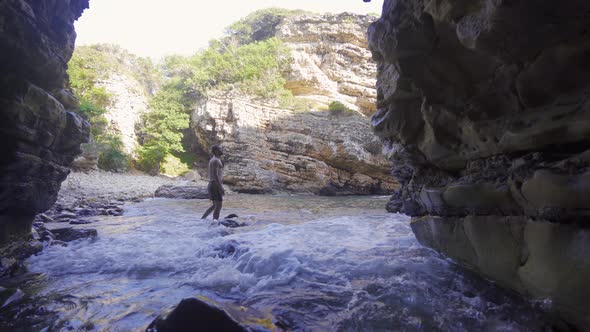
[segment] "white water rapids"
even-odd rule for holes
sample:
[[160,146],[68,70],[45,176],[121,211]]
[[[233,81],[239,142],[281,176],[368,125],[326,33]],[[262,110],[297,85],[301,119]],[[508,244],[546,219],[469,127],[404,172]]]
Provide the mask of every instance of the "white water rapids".
[[222,303],[238,304],[269,313],[288,330],[307,331],[535,331],[545,326],[544,314],[530,304],[454,265],[434,252],[419,245],[412,234],[407,216],[385,213],[386,197],[324,198],[318,197],[235,195],[227,197],[222,214],[235,213],[250,226],[231,230],[199,219],[209,202],[202,200],[181,200],[153,199],[127,206],[122,217],[105,217],[81,228],[97,228],[99,235],[94,241],[80,240],[63,247],[53,246],[28,260],[28,268],[38,277],[26,289],[36,306],[53,315],[32,325],[45,330],[129,331],[142,330],[159,314],[175,305],[185,297],[203,295]]

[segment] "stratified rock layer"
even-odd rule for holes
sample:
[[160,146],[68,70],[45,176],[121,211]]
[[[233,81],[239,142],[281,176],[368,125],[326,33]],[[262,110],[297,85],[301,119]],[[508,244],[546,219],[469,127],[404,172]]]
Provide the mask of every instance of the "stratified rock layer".
[[277,26],[276,36],[284,42],[291,50],[292,61],[289,72],[286,78],[287,82],[286,87],[292,91],[294,95],[312,102],[318,105],[327,105],[331,102],[336,100],[343,103],[352,109],[357,110],[366,115],[374,114],[376,95],[375,85],[376,66],[372,59],[367,43],[367,30],[369,26],[377,17],[372,16],[343,13],[341,14],[310,14],[287,17]]
[[556,309],[579,326],[590,326],[590,244],[586,228],[590,209],[590,116],[590,3],[581,0],[555,1],[531,1],[385,0],[383,8],[383,16],[369,28],[369,45],[378,64],[377,111],[371,120],[376,132],[383,140],[393,163],[393,173],[402,186],[388,206],[391,211],[400,211],[415,217],[412,227],[419,240],[502,284],[534,297],[551,299]]
[[73,23],[88,6],[88,0],[72,0],[58,1],[8,0],[0,2],[0,47],[1,51],[0,70],[0,156],[0,244],[15,235],[30,232],[30,223],[34,215],[49,208],[56,200],[60,185],[69,172],[69,166],[76,155],[80,153],[80,143],[88,140],[88,124],[70,110],[77,108],[77,102],[65,88],[67,84],[66,66],[74,48],[75,33]]
[[[200,150],[207,151],[212,144],[221,142],[225,152],[225,167],[224,182],[239,192],[256,193],[303,192],[330,195],[372,194],[390,194],[398,185],[389,175],[391,165],[381,154],[381,143],[371,132],[369,118],[355,112],[337,114],[327,111],[297,112],[258,103],[239,97],[210,98],[199,105],[193,114],[191,127]],[[202,158],[208,158],[205,153]]]

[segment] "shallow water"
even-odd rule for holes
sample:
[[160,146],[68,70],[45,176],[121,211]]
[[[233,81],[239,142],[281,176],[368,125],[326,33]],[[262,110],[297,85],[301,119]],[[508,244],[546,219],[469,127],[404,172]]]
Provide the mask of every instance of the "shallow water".
[[184,297],[202,295],[222,303],[243,305],[270,314],[277,323],[291,330],[321,331],[538,331],[547,325],[543,312],[525,301],[457,267],[434,252],[419,245],[412,234],[407,217],[384,212],[386,197],[350,197],[344,198],[236,195],[227,197],[222,214],[235,213],[250,225],[239,229],[229,229],[198,218],[207,205],[208,201],[155,199],[127,206],[123,217],[104,217],[96,223],[84,226],[98,229],[99,236],[95,241],[79,240],[66,247],[54,246],[27,261],[31,273],[21,286],[31,299],[17,311],[5,310],[0,317],[13,319],[36,329],[56,330],[123,331],[143,330],[157,315],[174,306]]

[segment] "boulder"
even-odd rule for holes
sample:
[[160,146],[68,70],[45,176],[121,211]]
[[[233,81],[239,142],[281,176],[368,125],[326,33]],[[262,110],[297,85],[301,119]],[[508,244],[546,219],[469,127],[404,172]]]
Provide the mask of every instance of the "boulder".
[[273,323],[275,319],[267,314],[265,314],[254,309],[239,305],[228,303],[220,303],[208,298],[202,296],[198,296],[184,299],[170,312],[157,318],[147,327],[146,332],[189,331],[226,331],[230,332],[234,331],[238,332],[247,331],[278,331],[277,326]]
[[209,199],[209,194],[207,188],[203,186],[180,186],[166,185],[162,185],[157,189],[155,193],[155,197],[160,197],[178,199]]
[[80,239],[89,238],[93,239],[97,237],[98,233],[95,229],[88,229],[66,228],[61,228],[59,229],[52,229],[51,232],[54,236],[53,238],[58,241],[69,242]]

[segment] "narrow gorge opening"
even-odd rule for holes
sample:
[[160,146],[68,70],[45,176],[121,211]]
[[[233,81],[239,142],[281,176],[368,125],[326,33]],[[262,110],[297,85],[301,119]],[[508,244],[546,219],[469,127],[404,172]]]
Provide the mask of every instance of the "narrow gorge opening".
[[[471,4],[449,0],[385,0],[374,15],[339,11],[349,3],[334,5],[335,14],[320,14],[298,7],[249,10],[255,3],[210,3],[205,10],[143,2],[114,3],[100,29],[125,36],[116,19],[158,13],[145,27],[127,22],[130,29],[149,31],[149,45],[159,45],[159,33],[172,39],[183,30],[174,24],[193,21],[199,13],[238,13],[223,31],[195,50],[158,59],[107,42],[76,46],[74,23],[88,6],[88,0],[50,1],[8,0],[0,3],[0,138],[2,145],[0,192],[0,329],[176,331],[189,318],[191,328],[207,326],[204,317],[220,317],[213,324],[239,330],[467,330],[572,331],[589,329],[588,201],[590,156],[587,150],[590,74],[588,33],[590,5],[583,0],[502,2],[482,0]],[[217,143],[224,149],[224,218],[203,220],[198,218],[209,205],[208,170],[211,147]],[[189,45],[205,27],[183,38]]]

